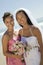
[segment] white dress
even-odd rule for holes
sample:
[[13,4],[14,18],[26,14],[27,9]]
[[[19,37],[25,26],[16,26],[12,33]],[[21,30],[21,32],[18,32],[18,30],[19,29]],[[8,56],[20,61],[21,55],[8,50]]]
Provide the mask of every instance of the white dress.
[[27,42],[28,44],[29,45],[33,48],[29,50],[31,51],[27,51],[25,56],[25,54],[24,53],[24,57],[26,64],[27,65],[40,65],[40,61],[41,55],[38,47],[40,47],[38,43],[37,37],[33,36],[29,36],[31,37],[21,37],[21,39],[24,43],[26,39]]

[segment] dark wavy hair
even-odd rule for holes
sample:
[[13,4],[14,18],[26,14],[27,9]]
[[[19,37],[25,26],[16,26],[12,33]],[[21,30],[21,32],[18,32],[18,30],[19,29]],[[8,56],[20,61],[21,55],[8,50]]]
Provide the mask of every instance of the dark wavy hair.
[[[24,10],[21,10],[17,12],[16,15],[16,20],[17,18],[17,14],[21,12],[23,12],[27,19],[28,26],[29,25],[33,25],[30,19],[27,14]],[[24,27],[21,25],[20,25],[20,26]]]
[[9,12],[5,12],[2,18],[3,18],[3,22],[5,23],[5,19],[9,16],[13,19],[14,19],[12,14]]

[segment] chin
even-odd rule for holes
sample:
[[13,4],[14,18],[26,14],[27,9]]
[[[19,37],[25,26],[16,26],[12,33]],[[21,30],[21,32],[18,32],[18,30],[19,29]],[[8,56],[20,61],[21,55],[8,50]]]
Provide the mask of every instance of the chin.
[[10,32],[14,31],[12,30],[14,29],[10,30],[8,31]]

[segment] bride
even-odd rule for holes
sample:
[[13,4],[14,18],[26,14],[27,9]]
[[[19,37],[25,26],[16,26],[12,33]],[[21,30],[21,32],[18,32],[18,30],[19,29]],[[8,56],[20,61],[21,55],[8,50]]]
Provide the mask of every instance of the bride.
[[27,42],[29,46],[30,44],[30,48],[31,47],[29,51],[26,52],[26,56],[24,53],[24,57],[25,59],[26,65],[43,65],[42,62],[43,64],[42,59],[43,59],[42,54],[42,38],[41,33],[36,20],[33,18],[29,10],[23,9],[25,8],[22,8],[18,9],[15,13],[16,17],[15,15],[16,19],[16,20],[18,23],[18,24],[23,28],[19,30],[19,34],[21,35],[21,41],[26,42],[22,39],[25,39]]

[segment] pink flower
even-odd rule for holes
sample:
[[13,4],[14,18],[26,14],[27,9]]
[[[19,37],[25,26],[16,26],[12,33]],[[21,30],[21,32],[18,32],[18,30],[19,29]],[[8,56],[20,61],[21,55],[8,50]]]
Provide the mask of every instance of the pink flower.
[[[9,51],[11,51],[15,53],[13,54],[17,54],[20,55],[24,54],[25,50],[23,45],[22,42],[21,42],[17,40],[11,39],[9,42]],[[15,52],[15,51],[16,51],[17,52]]]

